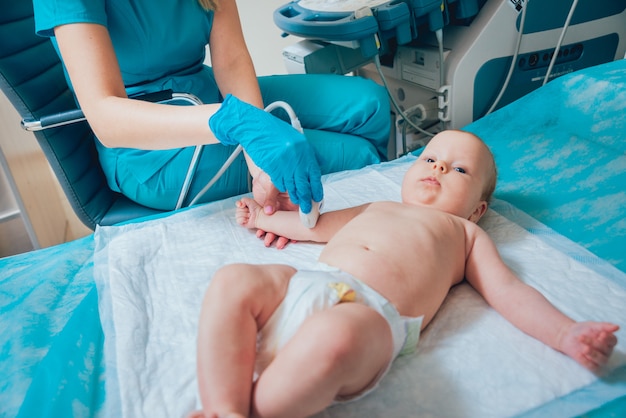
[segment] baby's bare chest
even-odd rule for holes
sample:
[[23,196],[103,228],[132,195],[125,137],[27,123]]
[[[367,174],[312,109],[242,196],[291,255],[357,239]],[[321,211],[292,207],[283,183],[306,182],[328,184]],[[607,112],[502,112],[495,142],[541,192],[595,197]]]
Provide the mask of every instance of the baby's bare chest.
[[467,231],[467,221],[456,216],[432,209],[416,207],[396,203],[373,205],[347,225],[345,229],[348,235],[368,237],[373,241],[384,242],[391,248],[399,249],[406,248],[421,248],[426,247],[435,251],[441,248],[451,248],[465,247]]
[[359,255],[360,263],[380,266],[373,270],[387,270],[401,280],[405,280],[405,276],[412,275],[416,268],[427,274],[444,273],[445,276],[456,277],[465,264],[467,239],[465,221],[460,218],[437,211],[396,205],[385,205],[378,207],[374,206],[346,225],[330,242],[328,246],[347,249],[351,248]]

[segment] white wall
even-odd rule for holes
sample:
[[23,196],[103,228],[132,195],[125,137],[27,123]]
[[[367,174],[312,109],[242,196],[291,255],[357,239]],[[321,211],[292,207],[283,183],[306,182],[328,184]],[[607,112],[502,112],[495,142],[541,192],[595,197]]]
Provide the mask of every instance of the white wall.
[[285,38],[281,37],[282,31],[273,23],[273,14],[276,9],[288,3],[290,0],[237,0],[242,25],[247,44],[256,68],[257,75],[285,74],[286,70],[282,58],[282,51],[284,47],[298,42],[300,38],[289,36]]

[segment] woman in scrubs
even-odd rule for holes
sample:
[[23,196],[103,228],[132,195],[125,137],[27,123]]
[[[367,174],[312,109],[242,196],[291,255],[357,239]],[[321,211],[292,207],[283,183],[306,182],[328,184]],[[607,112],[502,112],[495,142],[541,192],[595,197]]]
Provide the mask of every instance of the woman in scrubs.
[[[200,203],[249,192],[248,172],[252,178],[252,189],[255,199],[271,213],[280,207],[293,209],[298,202],[305,213],[310,210],[309,198],[319,201],[322,197],[320,174],[365,166],[385,159],[390,124],[388,99],[383,88],[372,81],[358,77],[310,74],[257,77],[243,35],[235,0],[88,0],[34,0],[37,33],[51,39],[63,62],[68,80],[87,119],[96,135],[100,161],[111,188],[148,207],[164,210],[175,209],[196,144],[203,146],[183,207],[208,183],[239,144],[245,149],[226,172],[203,196]],[[166,89],[194,94],[205,104],[197,106],[176,106],[146,102],[128,97]],[[288,103],[294,110],[304,130],[304,136],[286,123],[269,123],[263,107],[278,100]],[[204,64],[207,43],[212,67]],[[288,122],[285,112],[275,112]]]

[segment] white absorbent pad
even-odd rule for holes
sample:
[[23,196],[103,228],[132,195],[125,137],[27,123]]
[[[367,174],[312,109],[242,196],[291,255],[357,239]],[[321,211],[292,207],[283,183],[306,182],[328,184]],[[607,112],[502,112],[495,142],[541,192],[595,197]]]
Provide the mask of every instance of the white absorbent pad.
[[[227,263],[288,263],[300,268],[313,266],[323,245],[308,243],[292,243],[285,249],[266,248],[253,232],[236,225],[234,198],[183,211],[168,217],[129,225],[97,228],[96,234],[95,271],[101,318],[105,335],[107,409],[109,416],[132,417],[183,417],[198,405],[195,370],[197,324],[203,294],[215,270]],[[416,353],[397,360],[377,391],[359,401],[331,407],[319,415],[325,417],[501,417],[517,415],[542,405],[602,381],[572,360],[517,330],[488,306],[468,284],[462,284],[452,289],[440,311],[422,335]],[[497,202],[480,222],[496,243],[505,261],[526,282],[535,287],[560,309],[577,320],[597,320],[618,322],[620,342],[606,371],[623,370],[626,363],[624,302],[626,298],[626,275],[504,202]],[[405,157],[395,162],[325,177],[325,210],[333,210],[374,200],[399,200],[402,176],[415,157]],[[577,401],[559,406],[558,412],[567,416],[576,415]]]

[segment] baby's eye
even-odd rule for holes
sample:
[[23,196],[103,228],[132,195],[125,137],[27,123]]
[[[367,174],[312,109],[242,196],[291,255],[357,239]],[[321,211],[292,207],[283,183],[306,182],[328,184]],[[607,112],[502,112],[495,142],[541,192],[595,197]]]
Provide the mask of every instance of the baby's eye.
[[434,159],[427,157],[426,156],[425,161],[429,163],[434,163],[435,161]]
[[454,170],[460,173],[466,173],[466,170],[465,169],[460,167],[456,167],[455,169],[454,167]]

